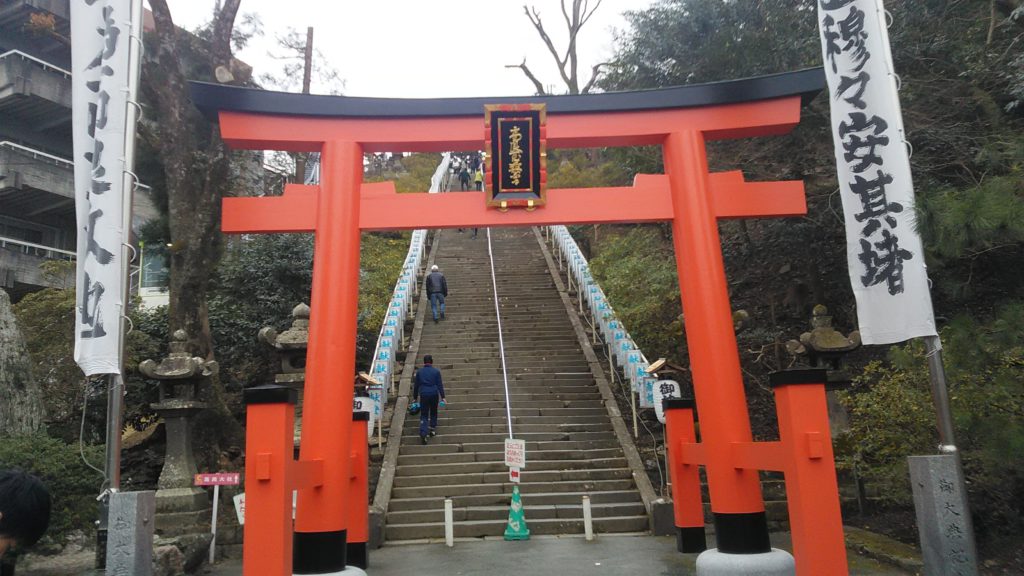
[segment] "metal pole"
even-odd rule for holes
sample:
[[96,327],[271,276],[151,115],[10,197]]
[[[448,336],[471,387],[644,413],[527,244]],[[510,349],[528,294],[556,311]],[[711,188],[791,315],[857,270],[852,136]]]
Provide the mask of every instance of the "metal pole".
[[212,536],[209,551],[209,564],[213,566],[215,559],[215,545],[217,533],[217,521],[219,502],[219,484],[215,484],[214,486],[212,518],[211,523],[211,530]]
[[939,452],[950,454],[957,453],[947,384],[941,349],[941,342],[938,336],[923,337],[929,369],[932,396],[937,415],[937,425],[940,439]]
[[144,242],[140,240],[139,243],[138,255],[139,265],[139,282],[138,287],[136,292],[141,300],[141,292],[142,284],[144,280]]

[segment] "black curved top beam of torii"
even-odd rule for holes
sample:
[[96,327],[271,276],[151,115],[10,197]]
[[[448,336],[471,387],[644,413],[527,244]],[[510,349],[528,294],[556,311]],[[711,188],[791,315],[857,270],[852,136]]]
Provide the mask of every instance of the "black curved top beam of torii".
[[482,116],[485,104],[546,104],[548,114],[567,114],[644,111],[733,104],[800,95],[805,105],[826,87],[823,68],[817,67],[802,70],[733,80],[656,89],[579,95],[453,98],[382,98],[297,94],[221,85],[195,81],[190,82],[193,103],[210,119],[215,120],[219,111],[291,116],[347,118],[397,118]]

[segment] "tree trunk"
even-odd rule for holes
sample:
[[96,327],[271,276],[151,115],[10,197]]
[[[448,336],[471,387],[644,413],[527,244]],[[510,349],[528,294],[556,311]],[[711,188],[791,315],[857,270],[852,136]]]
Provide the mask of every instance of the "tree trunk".
[[0,289],[0,438],[6,438],[38,432],[42,428],[45,418],[45,411],[42,390],[38,382],[32,375],[32,363],[12,309],[10,300],[6,291]]
[[[222,198],[231,191],[233,184],[230,155],[220,136],[218,127],[209,123],[191,104],[177,40],[181,32],[174,25],[166,0],[150,0],[155,26],[157,48],[150,64],[144,67],[144,93],[156,109],[158,139],[155,143],[165,171],[168,202],[167,210],[170,236],[169,327],[171,332],[181,328],[188,334],[189,352],[206,359],[214,359],[214,350],[208,315],[207,295],[211,279],[221,256],[222,236],[220,230]],[[215,376],[203,396],[211,408],[197,423],[197,437],[210,439],[200,449],[199,459],[215,462],[222,448],[239,443],[242,428],[231,415],[225,402],[223,386]],[[215,17],[210,48],[210,77],[233,77],[222,72],[232,69],[231,32],[241,0],[227,0]],[[236,83],[245,79],[232,78]]]

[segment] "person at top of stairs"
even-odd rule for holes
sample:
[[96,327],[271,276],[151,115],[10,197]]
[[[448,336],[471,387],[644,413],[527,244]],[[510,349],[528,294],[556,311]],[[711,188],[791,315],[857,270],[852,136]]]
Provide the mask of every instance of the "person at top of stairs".
[[433,319],[436,324],[439,320],[439,309],[441,319],[445,319],[445,299],[448,294],[448,289],[446,280],[444,276],[439,270],[436,264],[431,267],[431,272],[426,279],[426,288],[429,300],[430,300]]
[[433,366],[433,357],[428,354],[423,357],[424,366],[419,369],[414,377],[413,396],[414,402],[418,397],[421,408],[420,415],[420,426],[419,433],[423,444],[427,444],[427,438],[435,436],[438,423],[438,410],[439,402],[444,402],[445,394],[442,378],[440,371]]

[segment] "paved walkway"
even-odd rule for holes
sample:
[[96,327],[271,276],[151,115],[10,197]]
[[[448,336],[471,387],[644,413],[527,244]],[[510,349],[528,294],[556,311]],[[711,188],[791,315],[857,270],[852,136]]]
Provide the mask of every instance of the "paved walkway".
[[[536,537],[524,542],[506,542],[501,539],[474,539],[456,542],[453,548],[447,548],[443,542],[390,544],[370,552],[370,575],[393,576],[493,576],[516,575],[588,576],[637,574],[642,575],[686,576],[695,574],[694,567],[696,555],[684,555],[676,552],[674,539],[670,537],[603,535],[591,543],[578,536],[562,537]],[[850,576],[906,576],[910,573],[858,555],[851,551],[849,555]],[[205,570],[204,574],[215,576],[240,576],[241,562],[227,561]],[[789,547],[788,534],[772,534],[773,545],[785,548]]]

